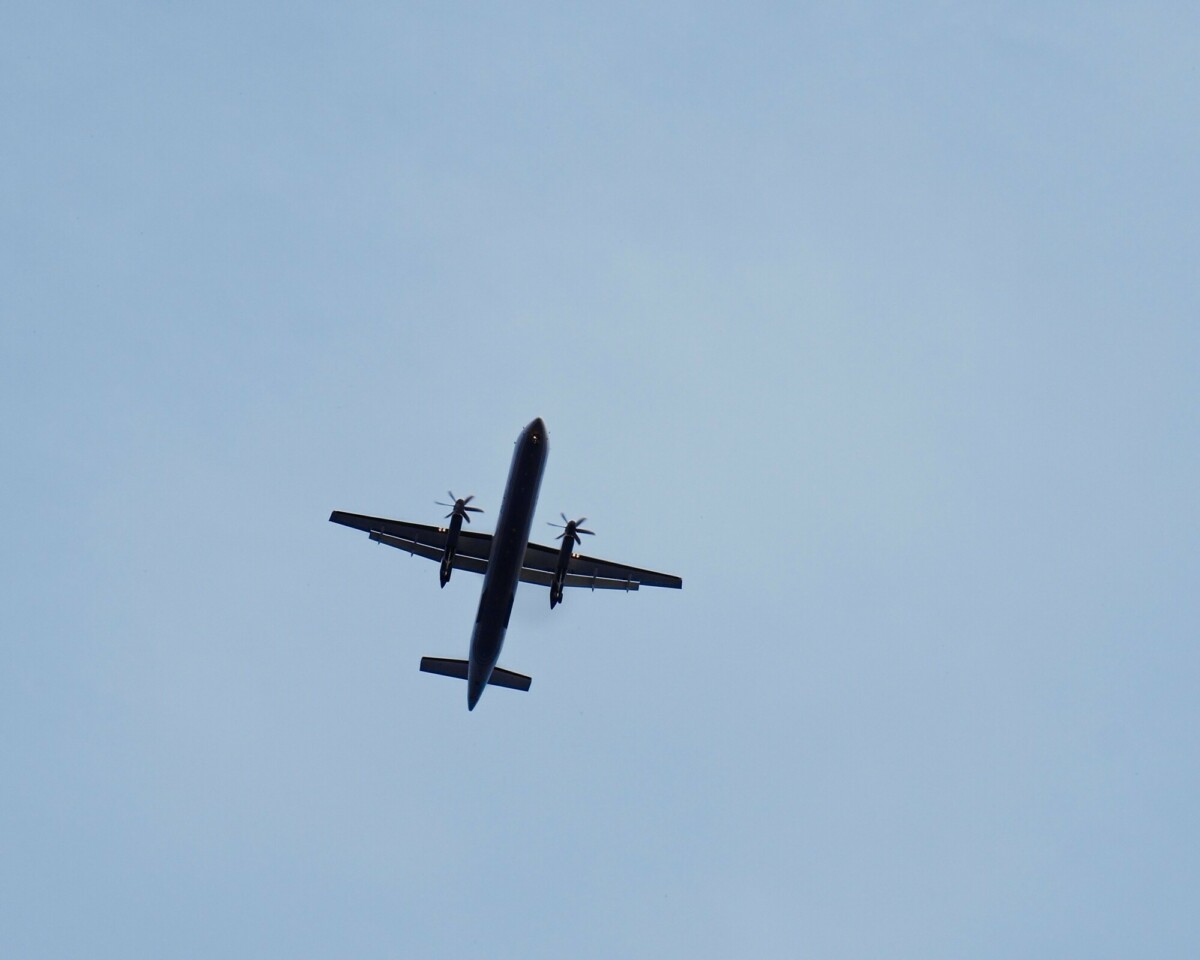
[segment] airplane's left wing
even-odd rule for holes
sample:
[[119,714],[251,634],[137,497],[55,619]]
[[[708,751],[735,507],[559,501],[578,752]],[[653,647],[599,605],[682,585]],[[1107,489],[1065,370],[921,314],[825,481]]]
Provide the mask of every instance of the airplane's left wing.
[[[330,516],[330,521],[367,532],[372,540],[400,549],[411,554],[440,562],[445,550],[448,532],[446,528],[335,511]],[[493,535],[462,530],[459,535],[453,567],[477,573],[485,573]]]

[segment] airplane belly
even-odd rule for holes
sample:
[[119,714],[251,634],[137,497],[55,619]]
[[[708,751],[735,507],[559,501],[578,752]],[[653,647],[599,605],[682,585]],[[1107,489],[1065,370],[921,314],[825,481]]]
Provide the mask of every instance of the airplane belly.
[[518,440],[492,544],[471,643],[468,671],[468,702],[472,709],[490,678],[500,655],[528,542],[548,448],[543,423],[538,419],[526,429]]

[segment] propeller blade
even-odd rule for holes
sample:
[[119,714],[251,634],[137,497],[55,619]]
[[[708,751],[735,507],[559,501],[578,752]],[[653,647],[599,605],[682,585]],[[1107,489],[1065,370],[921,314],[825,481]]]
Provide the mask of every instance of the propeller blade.
[[564,520],[562,524],[551,521],[547,521],[547,525],[559,529],[564,529],[566,532],[555,539],[561,539],[563,535],[572,534],[574,542],[580,542],[579,538],[576,534],[596,535],[593,531],[582,528],[582,524],[587,522],[588,517],[582,517],[576,520],[568,520],[565,514],[560,512],[560,517]]
[[482,507],[474,506],[469,506],[470,502],[475,499],[475,495],[469,495],[463,498],[456,498],[452,491],[447,491],[449,496],[453,502],[449,503],[445,503],[441,501],[434,501],[438,505],[452,508],[452,512],[445,517],[448,519],[455,516],[460,517],[469,523],[470,519],[467,512],[484,512]]

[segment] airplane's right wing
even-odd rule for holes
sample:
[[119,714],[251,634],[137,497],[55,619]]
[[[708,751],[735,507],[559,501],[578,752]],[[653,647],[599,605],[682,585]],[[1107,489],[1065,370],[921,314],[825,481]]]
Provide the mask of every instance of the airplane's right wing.
[[[636,590],[643,586],[680,589],[683,581],[679,577],[573,553],[562,585],[566,587],[580,587],[594,589]],[[522,581],[550,586],[557,563],[558,550],[530,542],[527,549],[520,577]]]

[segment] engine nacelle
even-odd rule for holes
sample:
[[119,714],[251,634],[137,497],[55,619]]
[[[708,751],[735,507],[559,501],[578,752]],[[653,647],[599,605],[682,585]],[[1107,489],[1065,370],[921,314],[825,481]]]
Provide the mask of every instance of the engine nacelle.
[[563,533],[557,538],[562,541],[557,560],[556,567],[550,586],[550,604],[552,609],[563,600],[563,585],[572,554],[574,544],[582,542],[580,534],[593,535],[593,531],[583,529],[582,524],[586,522],[587,517],[568,521],[565,514],[561,514],[564,525],[550,523],[551,526],[563,528]]
[[452,512],[445,517],[451,521],[447,534],[447,540],[440,566],[440,583],[443,588],[451,577],[460,532],[464,520],[470,523],[470,512],[482,512],[481,508],[468,505],[475,495],[471,495],[464,498],[456,498],[451,491],[449,495],[453,503],[438,503],[443,506],[452,506]]
[[455,512],[452,516],[450,525],[448,529],[447,540],[440,566],[440,584],[443,588],[451,577],[454,559],[456,555],[457,545],[463,518]]
[[558,555],[555,572],[553,576],[550,588],[550,605],[552,609],[563,600],[563,582],[571,558],[574,542],[573,538],[564,537]]

